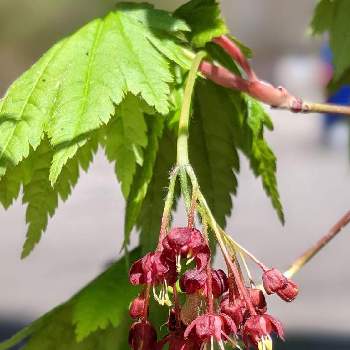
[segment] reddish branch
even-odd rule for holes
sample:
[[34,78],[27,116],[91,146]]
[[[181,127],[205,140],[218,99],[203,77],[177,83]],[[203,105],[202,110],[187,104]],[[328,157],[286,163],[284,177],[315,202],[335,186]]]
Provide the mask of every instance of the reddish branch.
[[202,61],[200,68],[201,73],[207,78],[224,87],[244,92],[254,98],[275,108],[286,109],[296,113],[306,113],[310,112],[327,113],[334,113],[350,115],[350,107],[326,104],[311,103],[305,102],[300,98],[295,96],[290,93],[283,87],[275,87],[269,83],[259,79],[250,65],[248,61],[238,46],[226,36],[222,36],[212,39],[216,44],[223,48],[228,55],[240,66],[248,78],[244,78],[235,74],[226,68],[214,64],[207,61]]
[[348,211],[321,239],[300,256],[291,266],[285,273],[286,276],[290,277],[300,270],[307,262],[311,259],[327,244],[347,225],[349,224],[350,220],[350,211]]

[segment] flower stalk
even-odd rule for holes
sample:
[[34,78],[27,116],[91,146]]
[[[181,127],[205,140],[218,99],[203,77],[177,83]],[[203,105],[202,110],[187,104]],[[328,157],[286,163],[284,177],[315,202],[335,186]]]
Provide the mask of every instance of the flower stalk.
[[334,238],[340,233],[345,226],[349,224],[350,220],[350,211],[346,212],[330,230],[317,242],[292,263],[288,270],[284,274],[285,276],[290,278],[294,275],[319,252]]

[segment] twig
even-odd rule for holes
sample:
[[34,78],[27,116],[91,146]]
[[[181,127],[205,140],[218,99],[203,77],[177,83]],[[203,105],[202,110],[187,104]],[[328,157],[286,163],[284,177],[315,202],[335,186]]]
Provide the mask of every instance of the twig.
[[[303,102],[301,108],[297,113],[304,113],[302,114],[311,113],[320,113],[341,114],[343,115],[350,116],[350,106],[337,105],[333,104],[311,103],[313,102]],[[280,107],[276,107],[274,108],[281,109],[285,109],[287,108]]]
[[321,238],[316,244],[311,247],[303,254],[297,259],[295,261],[290,267],[284,274],[286,277],[290,278],[296,273],[309,261],[327,244],[350,222],[350,211],[348,211],[329,231],[326,235]]
[[200,68],[201,73],[207,78],[219,85],[228,88],[241,91],[262,102],[269,105],[273,108],[288,110],[295,113],[329,113],[342,114],[350,116],[350,107],[348,106],[306,102],[290,93],[283,86],[276,87],[269,83],[259,79],[240,49],[236,44],[226,36],[220,36],[212,40],[223,49],[246,73],[247,79],[235,74],[226,68],[206,61],[202,61]]

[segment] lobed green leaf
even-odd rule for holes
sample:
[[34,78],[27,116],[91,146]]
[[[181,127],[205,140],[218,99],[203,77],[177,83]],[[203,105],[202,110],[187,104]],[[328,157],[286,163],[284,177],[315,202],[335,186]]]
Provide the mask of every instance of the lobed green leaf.
[[202,47],[214,38],[228,33],[228,29],[221,14],[220,5],[216,0],[191,0],[183,5],[175,11],[175,15],[185,20],[191,28],[191,32],[187,33],[192,44],[196,47]]
[[193,117],[191,121],[189,143],[190,161],[197,175],[200,187],[216,219],[223,228],[226,223],[226,217],[230,215],[232,208],[232,200],[231,195],[236,193],[238,183],[235,172],[239,172],[239,160],[233,137],[232,110],[230,102],[225,96],[225,90],[217,87],[212,83],[208,81],[197,82],[194,99],[193,112]]
[[[129,303],[136,293],[136,288],[129,285],[125,259],[123,258],[115,263],[98,277],[65,303],[55,308],[22,330],[6,341],[0,344],[0,350],[9,349],[22,341],[27,340],[22,350],[50,350],[55,349],[70,350],[97,349],[102,350],[127,349],[127,333],[130,322],[127,313]],[[132,260],[136,260],[140,254],[140,250],[136,249],[130,255]]]

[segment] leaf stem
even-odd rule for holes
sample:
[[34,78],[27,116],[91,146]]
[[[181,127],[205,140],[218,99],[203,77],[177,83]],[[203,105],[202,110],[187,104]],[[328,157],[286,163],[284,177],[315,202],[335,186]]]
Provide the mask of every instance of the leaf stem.
[[180,167],[189,163],[188,150],[189,123],[189,121],[192,95],[197,74],[201,61],[205,57],[206,53],[202,51],[197,53],[193,60],[191,68],[187,79],[181,111],[180,115],[179,124],[177,146],[177,163]]
[[295,274],[323,248],[347,225],[349,224],[350,220],[350,210],[344,215],[343,215],[335,225],[315,244],[311,247],[303,254],[297,259],[295,261],[290,267],[284,274],[286,277],[290,278]]
[[168,192],[166,197],[161,223],[160,233],[158,245],[157,249],[160,249],[161,245],[161,243],[166,235],[167,233],[168,226],[170,221],[171,211],[174,199],[176,180],[179,172],[179,168],[175,167],[171,172],[170,176]]

